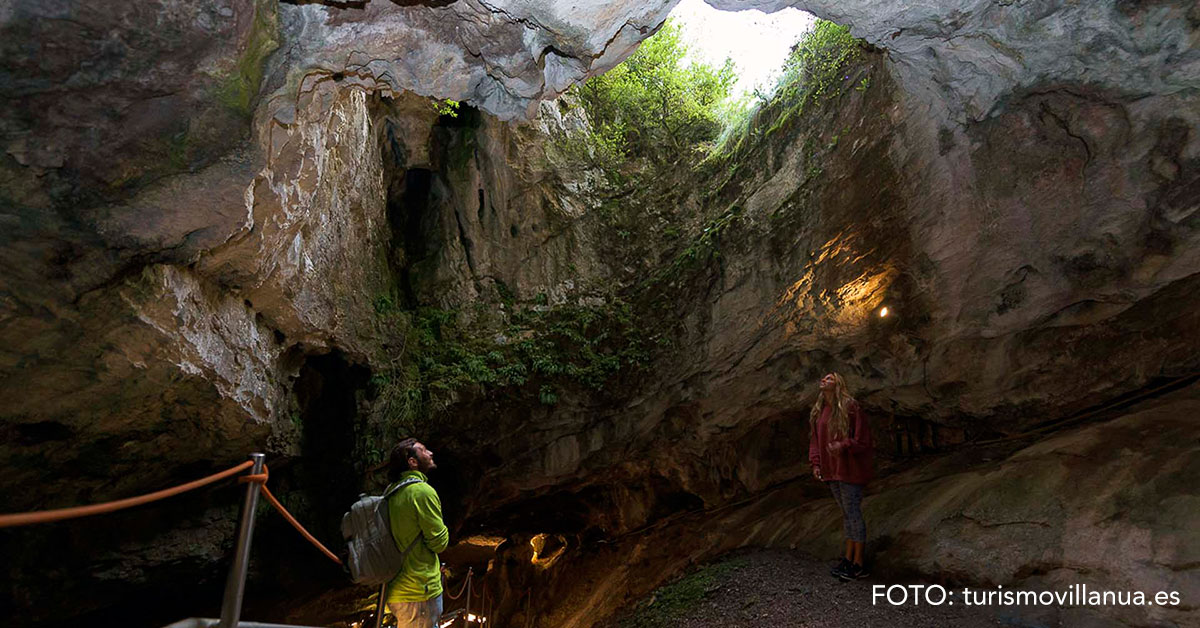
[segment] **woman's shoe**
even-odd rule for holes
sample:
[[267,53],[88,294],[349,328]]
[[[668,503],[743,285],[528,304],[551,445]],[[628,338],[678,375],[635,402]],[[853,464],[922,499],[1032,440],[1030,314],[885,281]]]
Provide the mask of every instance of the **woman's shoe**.
[[830,576],[841,579],[846,570],[853,564],[851,561],[843,557],[838,564],[830,569]]
[[865,578],[870,575],[869,570],[863,565],[852,563],[850,565],[839,573],[837,577],[844,581],[848,581]]

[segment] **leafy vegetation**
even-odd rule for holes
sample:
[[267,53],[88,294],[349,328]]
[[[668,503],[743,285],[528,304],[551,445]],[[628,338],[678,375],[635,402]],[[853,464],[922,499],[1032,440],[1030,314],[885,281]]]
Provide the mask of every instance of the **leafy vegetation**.
[[843,73],[847,66],[861,56],[862,48],[859,41],[851,35],[848,27],[824,20],[818,20],[810,31],[795,44],[784,64],[783,76],[775,97],[786,101],[800,101],[801,106],[830,93],[840,85],[844,79]]
[[656,162],[673,162],[684,156],[697,144],[715,138],[721,129],[720,108],[729,95],[736,78],[733,62],[728,59],[720,69],[701,63],[683,63],[688,51],[678,26],[668,21],[656,34],[644,41],[633,55],[605,74],[592,78],[570,90],[586,110],[592,127],[587,139],[589,151],[600,165],[611,166],[630,159],[648,158]]
[[733,205],[720,216],[709,221],[695,238],[674,257],[669,264],[661,268],[640,286],[642,291],[657,290],[660,284],[667,282],[677,277],[684,271],[701,267],[720,256],[719,244],[722,235],[742,218],[743,208],[738,205]]
[[[862,58],[865,44],[851,35],[848,27],[824,20],[817,20],[813,27],[793,47],[784,63],[781,76],[773,92],[768,95],[759,94],[756,105],[744,105],[733,117],[718,141],[714,157],[725,157],[738,154],[759,134],[770,135],[801,115],[807,107],[840,92],[840,86],[850,77],[845,73],[851,65]],[[861,77],[856,86],[857,91],[866,91],[870,85],[870,77]],[[763,132],[755,128],[763,125],[766,112],[771,114],[770,126]]]
[[439,116],[447,116],[451,118],[457,118],[461,104],[461,102],[448,99],[434,102],[433,107]]
[[[653,352],[673,346],[681,331],[679,294],[712,277],[724,247],[737,238],[745,216],[733,181],[761,155],[762,138],[796,122],[804,109],[850,89],[869,90],[871,78],[851,68],[864,49],[844,27],[820,21],[792,50],[775,91],[757,100],[728,98],[734,78],[732,62],[718,68],[684,62],[686,52],[678,28],[669,23],[617,68],[572,89],[559,107],[582,107],[590,126],[583,132],[564,131],[555,143],[561,155],[601,169],[610,185],[597,187],[597,217],[610,229],[611,256],[623,260],[624,300],[611,296],[581,304],[552,305],[545,294],[519,303],[503,284],[497,285],[501,303],[477,304],[458,310],[425,309],[403,310],[391,296],[380,296],[376,302],[378,324],[397,339],[370,383],[385,425],[396,434],[420,433],[422,424],[456,404],[503,398],[531,407],[555,405],[569,391],[601,391],[623,373],[643,368]],[[474,145],[470,108],[444,103],[451,133],[446,151],[451,171],[471,155]],[[802,150],[808,155],[805,177],[822,177],[820,151],[835,149],[844,130],[831,136],[816,131],[801,149],[789,141],[785,150]],[[696,168],[663,168],[711,149],[724,118],[734,122],[719,151]],[[698,202],[712,208],[720,198],[727,209],[711,219],[685,218],[680,210]],[[697,200],[695,183],[703,181],[704,197]],[[382,447],[371,445],[369,458],[382,455]]]
[[414,311],[399,311],[390,296],[380,296],[374,306],[383,323],[400,332],[401,350],[370,381],[385,415],[385,421],[401,432],[413,433],[423,420],[444,410],[465,392],[521,394],[524,390],[541,404],[555,405],[562,389],[580,387],[598,391],[623,369],[638,369],[650,358],[629,305],[617,298],[606,298],[596,305],[565,304],[549,306],[544,295],[521,305],[510,299],[496,307],[504,314],[497,320],[487,320],[487,306],[480,304],[473,313],[424,307]]

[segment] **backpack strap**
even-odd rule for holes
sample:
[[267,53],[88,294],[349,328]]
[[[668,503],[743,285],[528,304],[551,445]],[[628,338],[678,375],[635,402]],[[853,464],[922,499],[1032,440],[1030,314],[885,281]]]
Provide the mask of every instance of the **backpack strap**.
[[386,491],[382,497],[385,502],[393,495],[402,489],[410,485],[422,482],[424,481],[419,478],[415,477],[409,477],[399,483]]
[[417,543],[423,536],[419,531],[413,540],[409,545],[403,552],[400,561],[401,565],[405,561],[408,555],[413,549]]
[[[388,490],[384,494],[379,504],[386,509],[388,500],[395,494],[407,486],[418,483],[423,482],[420,478],[414,477],[409,477]],[[418,531],[412,542],[404,549],[399,562],[402,565],[423,535]],[[380,599],[383,599],[382,594]]]

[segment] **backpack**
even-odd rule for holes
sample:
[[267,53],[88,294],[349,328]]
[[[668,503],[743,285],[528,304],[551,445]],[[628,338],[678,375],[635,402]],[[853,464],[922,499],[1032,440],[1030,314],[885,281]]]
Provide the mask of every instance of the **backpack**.
[[347,548],[345,564],[354,583],[378,586],[390,580],[403,568],[405,559],[421,537],[420,533],[404,551],[398,547],[392,535],[387,504],[389,498],[405,487],[423,481],[411,476],[379,496],[361,495],[359,499],[342,518],[341,529]]

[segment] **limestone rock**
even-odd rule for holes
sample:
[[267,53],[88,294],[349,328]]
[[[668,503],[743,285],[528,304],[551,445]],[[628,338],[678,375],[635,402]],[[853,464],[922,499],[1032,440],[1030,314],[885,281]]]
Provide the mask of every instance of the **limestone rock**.
[[[1200,548],[1191,532],[1199,496],[1191,478],[1200,459],[1194,422],[1188,418],[1198,410],[1195,387],[1165,399],[1145,404],[1108,422],[1069,429],[1035,444],[1009,446],[1010,450],[984,448],[890,477],[871,488],[863,504],[868,533],[868,555],[881,582],[890,583],[920,577],[956,591],[955,604],[961,604],[961,588],[968,585],[986,590],[1066,591],[1080,583],[1095,591],[1177,592],[1181,601],[1200,592],[1200,577],[1193,566]],[[528,609],[511,602],[498,608],[496,619],[535,617],[539,625],[589,625],[624,609],[678,573],[729,551],[747,547],[799,548],[819,557],[836,555],[842,542],[841,515],[825,487],[803,475],[752,498],[706,512],[693,512],[605,544],[571,544],[547,572],[531,564],[526,543],[503,544],[499,549],[505,577],[492,582],[501,591],[515,590],[499,599],[516,600],[528,586],[546,592]],[[1191,607],[1185,601],[1178,605],[1114,606],[1082,605],[1074,608],[994,607],[992,611],[1013,621],[1106,626],[1137,625],[1153,622],[1189,624]]]
[[[329,515],[354,477],[333,475],[369,410],[365,382],[396,341],[376,311],[398,292],[418,305],[470,306],[501,290],[562,303],[587,283],[617,287],[657,260],[607,257],[605,224],[596,220],[595,174],[563,168],[548,139],[586,124],[567,107],[537,102],[615,64],[663,22],[672,2],[560,3],[517,1],[286,3],[213,1],[98,8],[78,1],[0,7],[1,96],[10,106],[0,113],[0,458],[7,471],[0,482],[9,509],[64,506],[122,497],[203,475],[259,446],[303,468],[278,480],[307,480],[313,517]],[[712,201],[685,193],[679,224],[691,230],[736,205],[741,213],[721,241],[722,256],[672,302],[679,350],[622,387],[619,405],[567,397],[556,408],[469,406],[449,428],[462,436],[460,486],[487,474],[486,490],[460,489],[464,526],[502,525],[525,541],[540,514],[555,513],[568,540],[623,535],[676,513],[733,503],[804,475],[805,420],[813,378],[832,368],[845,371],[874,421],[948,459],[965,440],[1011,435],[1156,383],[1200,372],[1196,290],[1200,285],[1200,51],[1195,3],[988,1],[921,3],[809,0],[795,5],[843,22],[884,51],[840,87],[838,106],[757,144],[753,163]],[[1004,542],[1004,528],[1031,529],[1030,552],[990,566],[987,579],[1056,579],[1095,542],[1133,561],[1111,580],[1191,587],[1195,561],[1187,541],[1122,514],[1122,500],[1163,505],[1163,522],[1195,527],[1191,494],[1175,480],[1192,454],[1169,447],[1147,490],[1081,473],[1074,458],[1104,452],[1103,437],[1128,437],[1129,420],[1036,446],[979,478],[967,471],[945,482],[961,518],[896,487],[914,506],[876,517],[894,538],[889,559],[928,573],[955,548],[910,534],[925,520],[982,552]],[[152,585],[184,558],[181,543],[212,559],[227,540],[233,512],[202,501],[138,526],[133,517],[71,527],[72,545],[32,533],[5,538],[17,613],[49,622],[62,607],[43,597],[59,579],[80,612],[121,596],[109,587],[128,577]],[[996,487],[1059,488],[1064,473],[1101,494],[1093,506],[1032,504]],[[466,120],[439,119],[429,98],[463,100]],[[669,572],[689,559],[668,549],[639,549]],[[21,567],[47,557],[78,561],[36,573]],[[86,558],[106,539],[118,541],[97,570]],[[716,2],[722,8],[780,8],[784,2]],[[216,566],[203,557],[182,571],[211,578]],[[752,538],[777,543],[760,511]],[[610,581],[590,604],[626,591]]]

